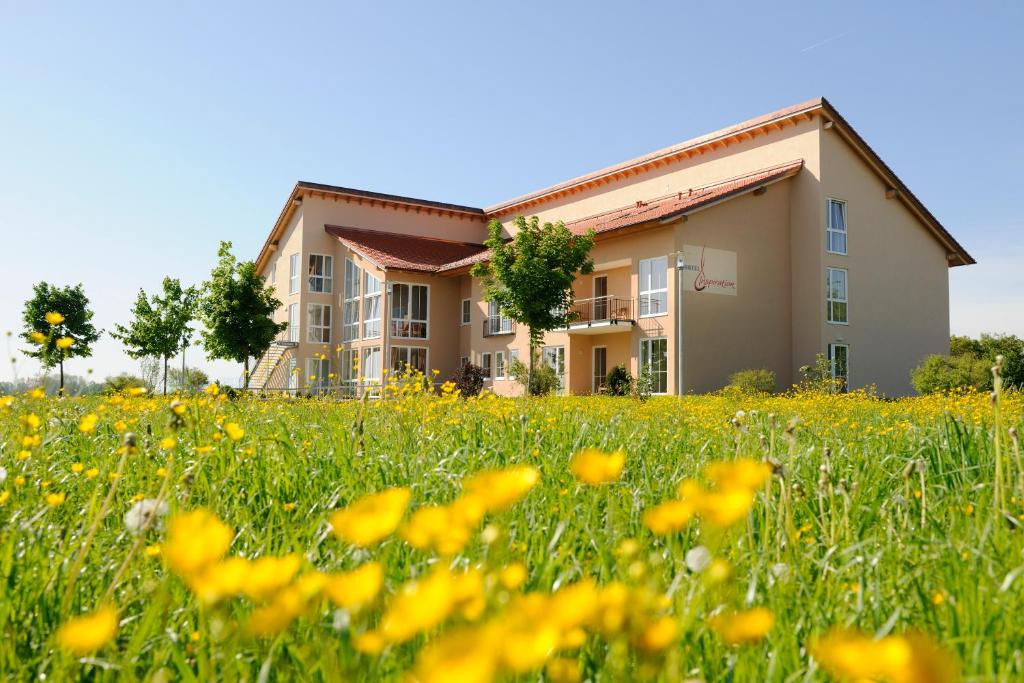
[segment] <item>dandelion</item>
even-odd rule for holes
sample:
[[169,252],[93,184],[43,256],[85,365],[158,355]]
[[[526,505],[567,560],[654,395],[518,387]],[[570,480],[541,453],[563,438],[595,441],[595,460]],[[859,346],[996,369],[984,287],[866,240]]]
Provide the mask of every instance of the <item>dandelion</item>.
[[36,331],[32,331],[29,336],[31,342],[40,345],[45,344],[47,340],[47,336],[43,333]]
[[167,503],[145,498],[136,502],[125,514],[124,521],[126,529],[133,535],[138,535],[168,513]]
[[64,350],[70,349],[74,343],[74,339],[70,337],[65,336],[57,339],[56,341],[56,345],[59,349]]
[[813,643],[810,650],[821,666],[833,676],[842,680],[883,680],[898,683],[950,683],[958,678],[957,668],[952,656],[928,636],[917,633],[887,636],[877,640],[854,630],[835,629]]
[[162,438],[159,443],[159,447],[164,450],[168,450],[173,448],[177,445],[177,441],[173,436],[168,436]]
[[64,503],[66,499],[66,494],[63,492],[53,492],[46,495],[45,498],[47,505],[52,508],[58,507]]
[[81,420],[78,426],[79,431],[85,434],[91,434],[95,432],[97,422],[99,418],[95,413],[87,413]]
[[232,441],[239,441],[244,436],[245,432],[240,426],[240,425],[234,422],[229,422],[224,425],[224,430]]
[[77,462],[72,464],[70,469],[73,473],[78,474],[82,473],[85,469],[83,463]]
[[45,319],[48,324],[53,325],[59,325],[65,321],[65,317],[61,313],[57,312],[47,312],[45,315]]
[[771,629],[774,624],[774,616],[768,608],[758,607],[746,611],[712,617],[709,624],[722,638],[725,642],[731,645],[756,643],[763,639]]
[[465,495],[479,500],[486,511],[491,512],[505,508],[521,500],[540,481],[540,472],[534,467],[527,465],[520,465],[501,469],[485,470],[469,476],[462,481]]
[[167,538],[163,548],[163,554],[165,561],[172,570],[181,575],[194,573],[220,560],[227,551],[233,539],[233,531],[210,511],[201,508],[196,510],[178,515],[169,521]]
[[499,581],[502,586],[508,590],[516,590],[526,581],[528,573],[526,567],[521,562],[517,562],[504,567],[499,574]]
[[634,640],[634,644],[641,650],[648,652],[657,652],[665,649],[674,641],[678,632],[678,624],[674,618],[666,616],[657,619],[646,626]]
[[596,448],[585,448],[574,454],[570,461],[570,469],[573,475],[580,481],[587,484],[596,485],[617,480],[621,475],[625,461],[625,452],[620,450],[612,453],[606,453]]
[[644,511],[643,518],[643,524],[655,534],[662,535],[679,531],[687,525],[693,517],[695,512],[693,504],[688,501],[673,500],[664,502]]
[[392,488],[381,492],[365,496],[345,508],[331,514],[330,522],[335,534],[341,539],[353,545],[366,547],[375,544],[395,532],[402,519],[411,495],[408,488]]
[[373,601],[379,593],[383,583],[383,566],[377,562],[369,562],[352,571],[327,575],[324,586],[324,592],[326,596],[335,606],[350,610],[355,610]]
[[91,479],[96,477],[99,473],[99,469],[95,467],[87,469],[85,473],[87,477]]
[[57,641],[63,649],[77,656],[87,655],[100,649],[115,637],[118,625],[117,610],[111,606],[104,606],[90,614],[72,618],[60,627],[57,633]]

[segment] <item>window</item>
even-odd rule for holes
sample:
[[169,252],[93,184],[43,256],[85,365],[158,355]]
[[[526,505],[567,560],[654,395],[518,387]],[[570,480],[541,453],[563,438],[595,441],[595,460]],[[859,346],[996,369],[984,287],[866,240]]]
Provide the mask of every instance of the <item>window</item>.
[[667,296],[667,257],[663,256],[656,258],[641,260],[639,266],[639,299],[640,317],[646,317],[666,314],[668,309]]
[[487,328],[485,332],[485,336],[504,334],[509,334],[513,332],[513,321],[509,318],[503,316],[497,302],[488,302],[488,311]]
[[428,339],[428,289],[427,285],[394,284],[392,289],[391,336],[399,338]]
[[370,383],[380,383],[382,374],[382,360],[380,347],[368,347],[363,349],[361,372],[365,382]]
[[327,389],[329,384],[330,364],[330,358],[310,358],[306,359],[305,366],[306,373],[305,382],[306,387],[311,391],[321,392]]
[[427,372],[427,349],[422,347],[415,347],[393,346],[391,349],[391,367],[397,373],[404,373],[408,367],[419,372],[425,376]]
[[361,269],[350,259],[345,259],[343,315],[343,341],[352,341],[359,338],[359,305]]
[[542,348],[541,361],[553,369],[558,378],[558,388],[560,392],[564,387],[565,361],[565,350],[564,346],[550,346]]
[[299,291],[299,261],[300,255],[297,253],[291,255],[289,259],[289,294],[297,294]]
[[492,354],[489,352],[485,352],[481,354],[481,366],[485,380],[492,378]]
[[845,255],[847,254],[847,235],[846,202],[834,199],[827,199],[827,251],[831,253]]
[[593,349],[593,368],[592,389],[593,393],[601,393],[605,386],[607,374],[607,348],[603,346],[595,346]]
[[308,273],[309,291],[315,293],[331,293],[333,281],[333,257],[327,255],[309,254]]
[[511,366],[512,363],[519,360],[520,355],[518,349],[511,349],[509,352],[509,365]]
[[828,360],[830,365],[832,377],[838,384],[840,391],[845,392],[848,390],[849,378],[849,348],[848,344],[831,343],[828,346]]
[[288,361],[288,387],[290,394],[294,396],[299,384],[299,376],[298,378],[299,371],[297,365],[297,359],[294,357],[290,357]]
[[358,349],[344,349],[341,354],[341,358],[340,377],[343,390],[347,394],[351,394],[353,388],[357,383],[359,373],[358,356]]
[[363,334],[363,339],[373,339],[381,336],[381,281],[366,271],[364,277]]
[[495,353],[495,379],[506,379],[506,372],[505,351],[499,351]]
[[331,307],[328,305],[316,304],[308,304],[307,309],[308,316],[307,329],[307,341],[311,343],[330,343],[331,339]]
[[640,349],[640,370],[649,369],[652,379],[652,392],[659,394],[667,393],[668,368],[667,359],[667,338],[656,338],[642,339]]
[[470,363],[470,358],[467,356],[461,356],[460,359],[460,367],[464,367]]
[[288,310],[288,342],[298,342],[300,338],[299,305],[295,303],[289,305]]
[[471,323],[471,299],[463,299],[461,303],[461,325],[467,325]]
[[847,270],[836,268],[826,268],[827,319],[829,323],[848,324],[848,287],[847,283],[848,275]]

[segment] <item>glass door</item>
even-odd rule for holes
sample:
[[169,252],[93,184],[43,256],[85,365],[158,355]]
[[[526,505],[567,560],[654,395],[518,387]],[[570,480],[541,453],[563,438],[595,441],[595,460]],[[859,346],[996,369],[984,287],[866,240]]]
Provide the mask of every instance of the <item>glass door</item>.
[[564,346],[551,346],[542,348],[542,362],[553,369],[558,377],[558,383],[559,392],[564,391],[565,357],[565,350]]
[[593,381],[592,390],[595,394],[603,392],[605,386],[607,374],[607,348],[603,346],[593,347]]
[[597,321],[608,319],[608,284],[607,276],[595,276],[593,280],[593,320]]

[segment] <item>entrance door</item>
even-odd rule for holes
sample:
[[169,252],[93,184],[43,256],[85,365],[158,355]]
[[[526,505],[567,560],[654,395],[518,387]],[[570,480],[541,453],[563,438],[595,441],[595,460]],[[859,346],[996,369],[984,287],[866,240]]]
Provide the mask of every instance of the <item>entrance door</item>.
[[607,348],[603,346],[598,346],[593,348],[593,381],[592,390],[594,394],[602,393],[605,385],[607,374]]
[[559,382],[558,387],[560,392],[564,390],[565,358],[565,350],[564,346],[550,346],[542,348],[542,362],[554,370]]
[[608,302],[608,283],[607,276],[595,276],[593,280],[593,321],[607,320],[609,307]]

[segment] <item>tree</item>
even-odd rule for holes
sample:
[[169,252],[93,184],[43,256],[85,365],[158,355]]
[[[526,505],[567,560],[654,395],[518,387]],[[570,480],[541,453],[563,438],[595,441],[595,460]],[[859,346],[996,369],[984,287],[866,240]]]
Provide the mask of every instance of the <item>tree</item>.
[[[990,367],[994,365],[997,356],[1002,355],[1004,359],[1002,373],[1005,386],[1024,388],[1024,341],[1015,335],[993,334],[982,334],[979,339],[953,335],[950,339],[950,358],[954,359],[962,357],[984,361]],[[992,378],[989,372],[987,385],[979,388],[985,390],[992,388]],[[967,367],[966,361],[962,367]]]
[[163,380],[163,393],[167,394],[168,372],[168,360],[180,351],[184,353],[190,343],[194,331],[189,325],[195,317],[198,295],[198,291],[195,287],[182,288],[180,280],[167,277],[162,282],[162,296],[156,295],[150,298],[141,288],[132,311],[133,319],[128,327],[116,325],[112,336],[119,340],[127,347],[129,356],[133,358],[155,357],[162,360]]
[[992,385],[991,362],[968,353],[949,357],[941,355],[930,355],[917,367],[911,371],[911,381],[915,389],[921,394],[927,394],[939,391],[947,391],[955,389],[975,389],[981,391],[990,389]]
[[259,357],[268,350],[276,335],[287,327],[287,323],[274,323],[272,314],[282,305],[274,296],[274,291],[257,272],[256,264],[252,261],[238,262],[231,252],[232,242],[221,242],[218,252],[218,263],[211,273],[211,277],[204,285],[199,309],[206,329],[202,333],[204,347],[209,357],[244,363],[244,387],[249,388],[249,359]]
[[196,368],[185,368],[181,369],[171,369],[169,375],[170,385],[174,390],[186,393],[195,393],[200,391],[210,383],[207,373],[200,369]]
[[475,265],[471,274],[484,280],[484,299],[497,303],[502,314],[526,326],[529,331],[529,375],[533,374],[535,363],[535,350],[542,343],[545,332],[564,326],[568,323],[574,296],[572,286],[578,274],[590,274],[594,265],[588,254],[595,243],[592,229],[583,235],[574,235],[562,222],[541,224],[536,216],[529,219],[519,216],[514,221],[517,231],[512,241],[502,236],[503,226],[498,220],[492,220],[488,227],[489,236],[485,243],[490,250],[490,261]]
[[34,296],[26,302],[23,314],[25,330],[22,336],[25,341],[33,344],[34,348],[22,351],[27,356],[38,359],[45,369],[60,366],[60,395],[64,394],[64,362],[66,358],[79,357],[86,358],[91,356],[91,346],[102,334],[92,324],[93,313],[81,284],[62,288],[53,286],[44,281],[33,286]]

